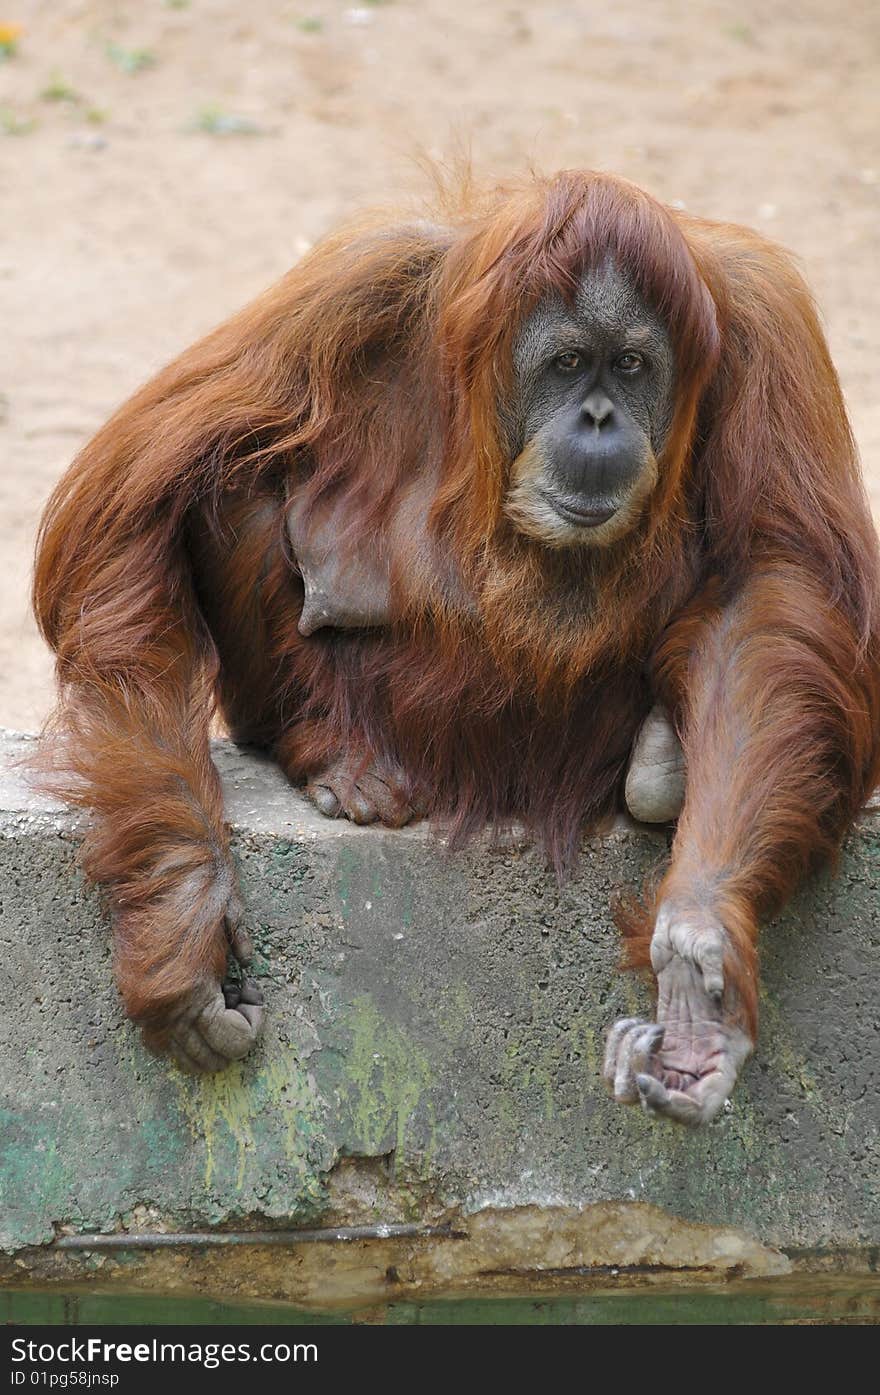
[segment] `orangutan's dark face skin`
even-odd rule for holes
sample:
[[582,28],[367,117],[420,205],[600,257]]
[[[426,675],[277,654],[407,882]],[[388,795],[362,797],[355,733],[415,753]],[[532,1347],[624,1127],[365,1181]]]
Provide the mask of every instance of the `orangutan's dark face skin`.
[[518,530],[550,547],[607,547],[634,529],[658,480],[658,459],[670,427],[674,405],[674,358],[669,336],[657,314],[646,305],[626,276],[608,263],[585,275],[571,305],[558,298],[542,301],[527,318],[516,336],[513,355],[515,409],[503,413],[514,455],[505,507],[506,514]]

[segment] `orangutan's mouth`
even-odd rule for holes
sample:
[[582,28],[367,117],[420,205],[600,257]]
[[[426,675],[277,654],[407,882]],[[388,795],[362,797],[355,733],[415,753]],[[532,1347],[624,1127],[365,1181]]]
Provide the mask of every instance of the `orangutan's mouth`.
[[617,511],[617,505],[601,504],[588,505],[579,501],[575,502],[542,491],[543,496],[557,514],[565,521],[575,526],[591,528],[600,526],[609,520]]

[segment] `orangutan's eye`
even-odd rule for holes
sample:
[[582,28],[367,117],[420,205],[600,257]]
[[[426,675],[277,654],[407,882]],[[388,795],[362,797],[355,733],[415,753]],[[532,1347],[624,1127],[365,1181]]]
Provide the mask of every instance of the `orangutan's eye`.
[[633,376],[641,372],[645,366],[645,361],[641,354],[633,352],[626,352],[616,360],[614,365],[615,371],[626,376]]
[[569,351],[559,355],[554,359],[553,364],[554,368],[560,373],[568,375],[572,374],[578,370],[582,365],[582,358],[580,354],[574,351]]

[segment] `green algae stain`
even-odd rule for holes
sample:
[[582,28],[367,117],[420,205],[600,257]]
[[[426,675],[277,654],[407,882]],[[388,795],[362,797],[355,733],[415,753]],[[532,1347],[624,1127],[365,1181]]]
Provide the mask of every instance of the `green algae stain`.
[[429,1124],[429,1140],[425,1143],[419,1138],[419,1151],[427,1167],[433,1150],[432,1137],[436,1122],[434,1108],[428,1098],[436,1080],[430,1062],[405,1033],[384,1018],[370,997],[363,995],[353,1000],[346,1021],[352,1038],[345,1055],[345,1076],[337,1082],[342,1110],[349,1115],[359,1151],[376,1156],[394,1149],[402,1154],[415,1114],[421,1109],[427,1112]]
[[575,1058],[582,1062],[585,1079],[590,1082],[598,1080],[604,1059],[605,1046],[603,1029],[598,1028],[594,1021],[584,1013],[573,1015],[569,1027],[569,1033]]
[[339,850],[336,873],[336,890],[343,916],[347,917],[351,908],[353,895],[352,882],[360,864],[360,859],[352,848],[343,845]]
[[0,1151],[0,1208],[11,1206],[15,1197],[25,1198],[31,1195],[36,1184],[42,1197],[63,1196],[71,1179],[69,1168],[60,1154],[55,1138],[46,1139],[30,1130],[29,1121],[20,1121],[20,1128],[14,1128],[14,1116],[3,1111],[0,1115],[0,1125],[4,1133],[4,1144]]
[[407,866],[402,892],[400,911],[400,927],[405,932],[411,930],[415,922],[415,894],[411,869]]
[[308,1190],[311,1176],[307,1148],[320,1132],[320,1106],[294,1051],[278,1049],[272,1059],[255,1071],[247,1063],[234,1063],[216,1075],[191,1078],[172,1071],[183,1113],[187,1119],[193,1141],[201,1140],[204,1148],[204,1191],[224,1192],[230,1187],[240,1195],[249,1179],[265,1172],[266,1160],[271,1159],[275,1170],[280,1159]]
[[372,898],[374,902],[382,901],[385,893],[384,886],[385,879],[384,870],[377,865],[372,868],[370,881]]
[[147,1161],[151,1169],[167,1172],[169,1169],[178,1170],[184,1146],[184,1138],[170,1117],[158,1115],[145,1116],[139,1112],[137,1116],[138,1127]]
[[[63,1152],[50,1132],[56,1121],[39,1122],[0,1108],[0,1246],[7,1245],[11,1248],[30,1243],[42,1243],[51,1236],[51,1225],[38,1219],[40,1214],[59,1215],[72,1210],[67,1198],[75,1191],[75,1170],[78,1159],[75,1151]],[[39,1198],[40,1206],[35,1207],[35,1194]]]
[[798,1084],[800,1091],[800,1106],[807,1109],[818,1120],[832,1127],[832,1143],[836,1142],[833,1135],[839,1125],[839,1112],[837,1102],[829,1105],[824,1096],[820,1082],[803,1049],[798,1049],[791,1035],[790,1025],[784,1017],[776,1001],[762,992],[761,998],[763,1026],[762,1042],[766,1042],[774,1067],[787,1082]]
[[260,1073],[265,1095],[266,1107],[271,1111],[283,1141],[283,1157],[291,1168],[305,1171],[310,1146],[324,1138],[323,1110],[294,1051],[290,1048],[287,1053],[282,1053],[268,1062]]
[[[559,1038],[548,1042],[532,1040],[521,1044],[515,1058],[518,1062],[518,1071],[508,1083],[516,1090],[531,1092],[541,1111],[545,1123],[550,1123],[556,1116],[555,1084],[561,1066],[563,1046]],[[540,1005],[533,1000],[533,1012],[540,1011]]]
[[248,1154],[255,1147],[252,1120],[254,1105],[252,1094],[244,1087],[242,1064],[235,1063],[215,1075],[198,1078],[194,1083],[193,1101],[205,1144],[205,1189],[210,1190],[214,1179],[217,1157],[221,1147],[221,1130],[224,1126],[234,1145],[237,1157],[235,1186],[240,1192],[244,1182]]

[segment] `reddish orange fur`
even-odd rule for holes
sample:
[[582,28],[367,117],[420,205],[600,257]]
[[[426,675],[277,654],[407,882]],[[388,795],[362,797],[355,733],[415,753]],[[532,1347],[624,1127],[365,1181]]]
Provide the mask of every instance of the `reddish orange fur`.
[[[40,533],[34,596],[39,625],[57,653],[61,698],[48,755],[69,798],[94,810],[84,865],[109,892],[117,934],[117,971],[128,1009],[161,1041],[169,1010],[202,974],[220,974],[226,947],[225,911],[233,884],[218,784],[207,743],[215,701],[237,737],[270,746],[293,779],[302,780],[345,747],[395,760],[460,838],[485,821],[524,818],[539,830],[559,871],[573,862],[582,829],[614,811],[635,732],[657,691],[673,706],[688,758],[688,794],[662,896],[689,896],[721,913],[731,941],[728,969],[754,1030],[756,921],[783,903],[803,871],[834,852],[878,773],[878,553],[839,388],[809,295],[787,255],[749,231],[690,219],[609,176],[568,172],[476,199],[439,225],[367,220],[328,239],[268,293],[177,359],[119,411],[78,457],[49,502]],[[612,252],[667,321],[677,356],[677,407],[652,506],[632,534],[603,553],[550,551],[512,531],[502,512],[507,463],[499,438],[497,403],[509,387],[510,341],[523,314],[548,290],[570,293],[582,271]],[[470,604],[459,606],[428,567],[416,541],[393,567],[397,622],[388,633],[298,635],[302,588],[284,543],[284,497],[295,488],[313,502],[333,491],[347,503],[342,547],[382,538],[389,503],[417,469],[438,480],[429,526]],[[644,960],[653,914],[628,918],[635,960]]]

